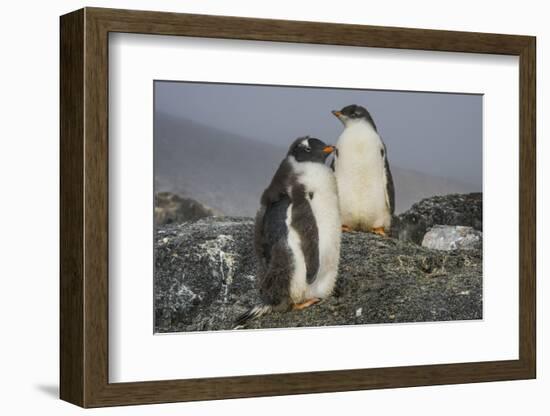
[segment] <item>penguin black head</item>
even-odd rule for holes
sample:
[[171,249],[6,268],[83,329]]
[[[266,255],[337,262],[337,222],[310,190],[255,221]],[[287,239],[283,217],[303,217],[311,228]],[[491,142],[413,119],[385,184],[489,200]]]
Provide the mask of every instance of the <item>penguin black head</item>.
[[287,156],[293,156],[297,162],[311,162],[324,163],[327,157],[335,150],[335,146],[328,145],[318,139],[307,136],[296,139],[292,144],[289,149]]
[[361,106],[354,104],[346,106],[339,111],[334,110],[332,113],[334,115],[345,125],[351,122],[359,120],[363,120],[367,122],[372,125],[376,131],[376,126],[370,114],[367,109]]

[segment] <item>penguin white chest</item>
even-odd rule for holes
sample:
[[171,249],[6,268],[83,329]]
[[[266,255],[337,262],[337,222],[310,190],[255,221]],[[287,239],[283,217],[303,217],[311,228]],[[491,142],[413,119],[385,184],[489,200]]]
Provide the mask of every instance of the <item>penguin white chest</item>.
[[376,131],[366,123],[358,123],[355,125],[346,127],[337,142],[338,156],[335,162],[335,172],[338,186],[342,224],[358,229],[366,231],[379,227],[388,228],[392,218],[386,202],[386,183],[382,141]]
[[331,294],[337,277],[340,250],[341,228],[338,197],[336,179],[328,167],[318,163],[301,163],[299,168],[301,172],[299,180],[305,187],[317,228],[318,234],[319,268],[313,284],[308,284],[306,280],[305,265],[298,234],[288,221],[290,246],[294,254],[296,266],[294,273],[291,279],[290,294],[294,302],[301,302],[308,299],[317,298],[325,298]]

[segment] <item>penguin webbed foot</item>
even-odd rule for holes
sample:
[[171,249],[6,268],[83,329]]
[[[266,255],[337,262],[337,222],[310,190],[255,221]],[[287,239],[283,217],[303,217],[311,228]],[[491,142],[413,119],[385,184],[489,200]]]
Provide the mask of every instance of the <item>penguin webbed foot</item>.
[[371,230],[372,233],[385,237],[387,237],[387,235],[385,231],[384,227],[376,227]]
[[341,227],[341,231],[344,232],[349,232],[353,231],[353,229],[347,225],[343,224]]
[[307,308],[311,306],[320,302],[321,302],[322,299],[318,298],[311,298],[313,299],[309,299],[301,303],[292,305],[292,310],[296,311],[297,310],[302,310]]

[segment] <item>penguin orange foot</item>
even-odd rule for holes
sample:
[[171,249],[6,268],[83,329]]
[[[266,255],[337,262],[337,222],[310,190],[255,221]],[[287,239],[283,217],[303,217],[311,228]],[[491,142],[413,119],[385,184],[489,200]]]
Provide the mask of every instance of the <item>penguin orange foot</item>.
[[341,230],[342,228],[342,232],[351,232],[352,230],[352,228],[346,225],[342,225]]
[[371,229],[372,233],[382,236],[387,236],[385,231],[384,227],[376,227],[376,228]]
[[322,300],[318,298],[312,298],[314,299],[305,300],[307,301],[297,304],[293,304],[292,307],[293,310],[302,310],[308,307],[320,302]]

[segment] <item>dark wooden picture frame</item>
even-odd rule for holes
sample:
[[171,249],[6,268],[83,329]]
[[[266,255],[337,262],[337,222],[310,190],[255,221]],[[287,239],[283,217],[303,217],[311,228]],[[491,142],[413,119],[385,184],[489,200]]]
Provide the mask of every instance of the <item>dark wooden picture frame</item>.
[[[536,108],[536,41],[534,37],[522,36],[336,24],[91,8],[85,8],[63,16],[60,20],[60,76],[61,204],[60,227],[60,395],[63,400],[85,407],[89,407],[344,391],[536,378],[536,274],[536,150],[535,146]],[[123,383],[109,383],[108,372],[108,107],[108,35],[114,32],[339,45],[510,55],[519,56],[520,76],[519,112],[520,194],[519,307],[519,359],[515,360],[281,374]]]

